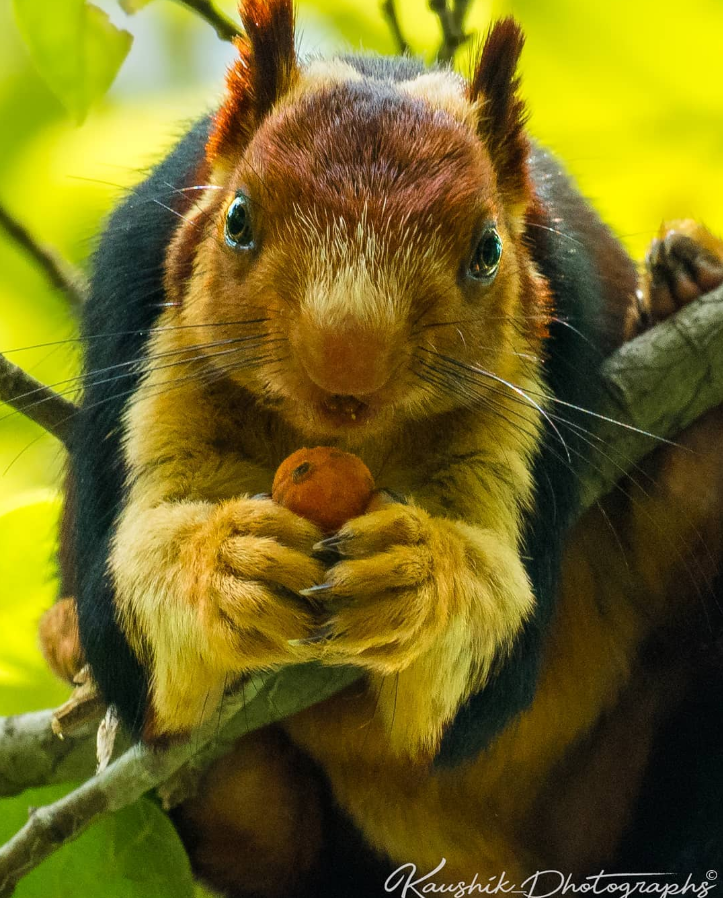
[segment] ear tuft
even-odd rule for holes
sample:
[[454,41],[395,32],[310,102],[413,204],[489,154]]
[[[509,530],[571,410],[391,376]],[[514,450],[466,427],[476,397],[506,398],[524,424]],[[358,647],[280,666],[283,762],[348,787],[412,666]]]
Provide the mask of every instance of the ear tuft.
[[215,117],[207,147],[207,157],[211,163],[223,156],[241,152],[262,120],[292,85],[298,72],[295,48],[295,20],[293,0],[241,0],[238,10],[246,33],[233,41],[239,54],[227,74],[225,99]]
[[241,0],[239,11],[246,34],[252,50],[252,62],[256,107],[261,117],[269,112],[272,107],[291,87],[297,71],[295,47],[295,18],[293,0]]
[[525,132],[526,114],[525,105],[518,95],[519,83],[517,67],[524,43],[524,36],[518,23],[512,18],[505,18],[494,24],[488,33],[469,85],[469,99],[479,103],[481,109],[480,132],[488,148],[497,172],[501,188],[521,195],[526,191],[528,142]]

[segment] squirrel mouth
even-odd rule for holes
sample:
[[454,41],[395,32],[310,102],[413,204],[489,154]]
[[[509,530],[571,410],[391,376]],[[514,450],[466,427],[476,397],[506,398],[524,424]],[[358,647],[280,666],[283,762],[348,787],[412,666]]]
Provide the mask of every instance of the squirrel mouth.
[[323,417],[336,426],[343,427],[355,426],[365,422],[371,416],[372,412],[368,404],[351,395],[334,394],[323,400],[319,406]]

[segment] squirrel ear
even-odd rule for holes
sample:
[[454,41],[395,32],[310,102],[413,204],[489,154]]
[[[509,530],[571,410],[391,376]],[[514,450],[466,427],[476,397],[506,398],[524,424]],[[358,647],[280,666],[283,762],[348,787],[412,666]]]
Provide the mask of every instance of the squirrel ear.
[[517,66],[524,43],[524,36],[518,23],[512,18],[505,18],[494,24],[488,33],[469,84],[468,98],[480,106],[480,134],[488,148],[502,189],[521,197],[526,193],[528,142],[525,132],[526,108],[518,94],[519,82]]
[[245,34],[233,40],[239,55],[227,73],[225,98],[214,119],[207,147],[207,158],[212,163],[220,157],[241,152],[255,130],[277,101],[290,89],[298,73],[295,45],[295,20],[293,0],[240,0],[239,11]]

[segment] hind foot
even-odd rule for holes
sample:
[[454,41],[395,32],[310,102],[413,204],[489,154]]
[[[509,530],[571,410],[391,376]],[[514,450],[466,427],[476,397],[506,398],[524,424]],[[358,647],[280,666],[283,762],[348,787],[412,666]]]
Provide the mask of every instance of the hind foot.
[[702,295],[715,289],[723,283],[723,241],[713,236],[705,227],[691,219],[667,222],[662,226],[659,237],[653,240],[647,253],[639,296],[640,330],[644,330],[674,314],[678,309]]

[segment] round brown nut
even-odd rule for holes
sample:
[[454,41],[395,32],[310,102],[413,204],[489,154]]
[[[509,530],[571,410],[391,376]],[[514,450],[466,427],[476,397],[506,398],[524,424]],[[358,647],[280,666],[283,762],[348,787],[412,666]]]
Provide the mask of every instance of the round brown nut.
[[330,447],[317,447],[312,449],[302,448],[285,459],[277,470],[272,487],[272,498],[293,512],[313,522],[326,533],[335,533],[347,520],[365,513],[374,489],[374,480],[367,466],[355,455]]

